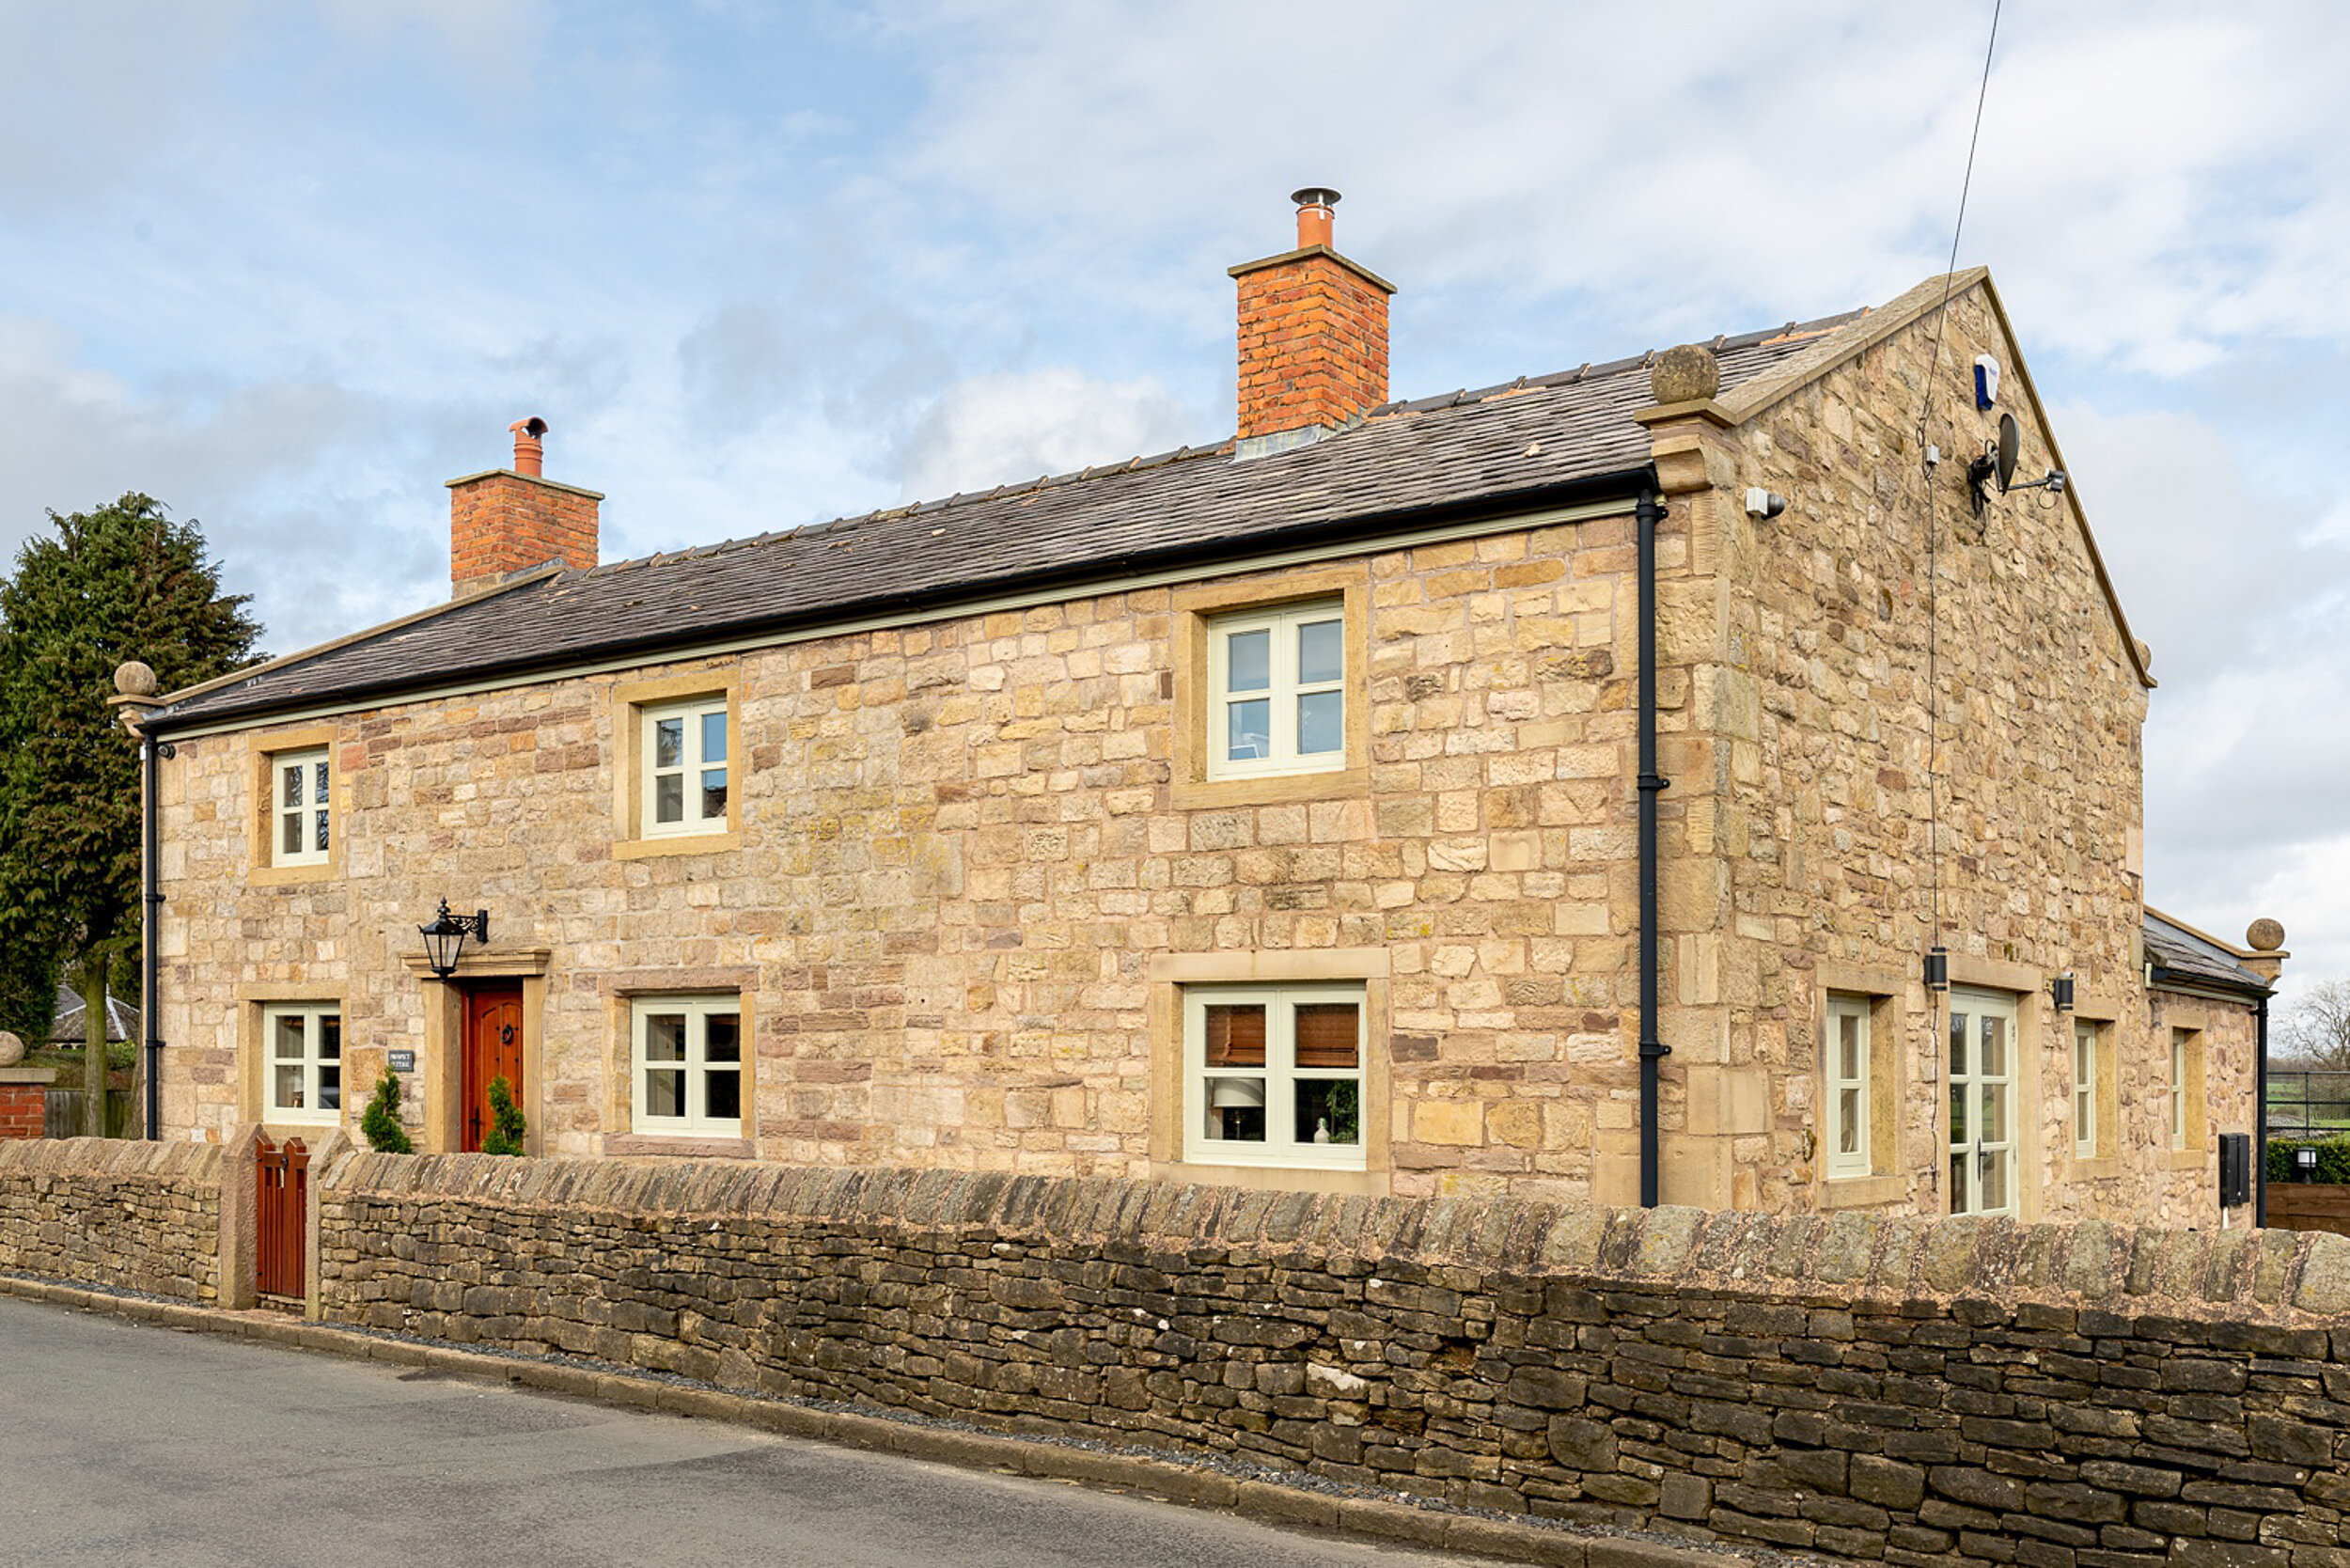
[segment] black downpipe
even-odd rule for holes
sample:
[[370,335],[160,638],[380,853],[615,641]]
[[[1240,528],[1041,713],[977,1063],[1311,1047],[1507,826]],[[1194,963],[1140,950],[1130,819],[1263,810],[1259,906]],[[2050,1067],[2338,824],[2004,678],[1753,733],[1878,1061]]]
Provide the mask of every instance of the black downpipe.
[[2257,1037],[2255,1115],[2255,1154],[2253,1169],[2255,1227],[2266,1227],[2266,1206],[2268,1131],[2266,1111],[2267,1102],[2269,998],[2264,994],[2256,1003]]
[[142,922],[141,1017],[145,1052],[145,1137],[149,1140],[160,1139],[159,1066],[163,1043],[157,1033],[157,993],[158,921],[163,899],[159,889],[158,757],[170,751],[168,744],[143,736],[140,744],[142,766]]
[[1658,1039],[1658,854],[1657,796],[1668,784],[1657,772],[1656,611],[1655,532],[1666,510],[1652,486],[1642,485],[1635,512],[1637,546],[1638,690],[1637,694],[1640,1028],[1640,1204],[1649,1209],[1659,1203],[1659,1062],[1670,1050]]

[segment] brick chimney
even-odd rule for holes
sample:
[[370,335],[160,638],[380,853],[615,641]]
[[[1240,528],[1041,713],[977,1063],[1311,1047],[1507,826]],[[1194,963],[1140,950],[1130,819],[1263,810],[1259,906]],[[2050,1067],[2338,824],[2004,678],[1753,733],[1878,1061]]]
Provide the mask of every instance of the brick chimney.
[[554,563],[574,570],[590,570],[599,563],[599,493],[542,478],[544,420],[533,416],[509,426],[515,439],[512,468],[486,471],[451,480],[451,573],[454,597],[488,587],[513,573]]
[[1294,431],[1308,439],[1387,401],[1388,297],[1395,287],[1336,251],[1331,244],[1337,191],[1309,187],[1292,194],[1297,206],[1297,249],[1229,269],[1238,285],[1238,435],[1245,444]]

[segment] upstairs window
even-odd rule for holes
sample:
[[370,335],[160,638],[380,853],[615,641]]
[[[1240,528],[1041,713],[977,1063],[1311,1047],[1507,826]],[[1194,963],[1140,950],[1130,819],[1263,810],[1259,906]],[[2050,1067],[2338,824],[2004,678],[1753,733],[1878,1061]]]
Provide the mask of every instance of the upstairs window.
[[1210,620],[1206,776],[1211,779],[1335,770],[1345,766],[1347,658],[1343,600],[1327,600],[1280,609],[1222,616]]
[[640,718],[641,831],[645,837],[677,837],[723,833],[728,829],[729,746],[728,701],[722,694],[642,710]]
[[328,861],[331,837],[329,749],[321,747],[274,754],[271,759],[271,863],[278,867],[321,865]]

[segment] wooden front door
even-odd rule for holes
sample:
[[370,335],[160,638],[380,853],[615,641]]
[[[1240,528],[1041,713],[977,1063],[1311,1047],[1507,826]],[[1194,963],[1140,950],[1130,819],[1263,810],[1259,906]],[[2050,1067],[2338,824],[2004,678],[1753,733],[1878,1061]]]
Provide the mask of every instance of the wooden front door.
[[478,1152],[494,1122],[489,1095],[492,1081],[504,1076],[518,1105],[526,1105],[524,1076],[522,986],[518,983],[498,983],[467,988],[464,1000],[460,1138],[462,1152]]

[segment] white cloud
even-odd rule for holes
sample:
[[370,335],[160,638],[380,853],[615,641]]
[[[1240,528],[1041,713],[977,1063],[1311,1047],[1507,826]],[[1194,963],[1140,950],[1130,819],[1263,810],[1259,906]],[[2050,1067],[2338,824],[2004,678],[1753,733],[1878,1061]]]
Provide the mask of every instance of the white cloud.
[[1093,381],[1073,368],[1053,368],[969,378],[951,386],[919,420],[906,443],[902,463],[902,498],[914,500],[940,497],[1166,450],[1184,444],[1185,435],[1199,429],[1199,416],[1150,380],[1110,384]]

